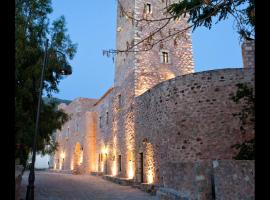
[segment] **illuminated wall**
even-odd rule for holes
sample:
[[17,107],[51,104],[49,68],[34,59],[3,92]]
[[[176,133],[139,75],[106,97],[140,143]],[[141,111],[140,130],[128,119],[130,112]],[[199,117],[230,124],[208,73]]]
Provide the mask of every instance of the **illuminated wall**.
[[[245,83],[254,89],[254,69],[239,69],[223,69],[201,72],[177,77],[164,82],[158,85],[140,96],[136,97],[135,132],[136,130],[136,153],[144,152],[144,168],[145,182],[162,183],[162,176],[160,173],[166,163],[193,162],[200,160],[223,159],[231,159],[236,155],[237,151],[230,146],[241,143],[254,137],[254,123],[246,123],[244,128],[247,132],[242,134],[240,128],[241,124],[239,118],[233,114],[241,112],[241,104],[237,104],[231,99],[232,95],[236,93],[238,83]],[[140,180],[139,170],[136,170],[136,180]]]

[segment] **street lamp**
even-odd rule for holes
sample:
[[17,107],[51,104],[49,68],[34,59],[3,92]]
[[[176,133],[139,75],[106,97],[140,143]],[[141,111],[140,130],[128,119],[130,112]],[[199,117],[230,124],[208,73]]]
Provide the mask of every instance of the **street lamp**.
[[[26,195],[26,200],[34,200],[34,189],[35,173],[34,169],[35,165],[36,153],[36,143],[39,125],[40,107],[42,95],[43,82],[44,78],[44,71],[47,64],[48,58],[48,44],[49,40],[47,38],[45,46],[45,53],[43,61],[41,76],[40,83],[39,94],[37,111],[35,127],[35,131],[33,140],[32,149],[32,162],[30,167],[30,171],[28,179],[28,183]],[[61,75],[68,75],[72,74],[71,66],[65,63],[65,65],[60,71]],[[66,59],[65,54],[59,51],[56,52],[60,53],[63,56],[66,61]]]

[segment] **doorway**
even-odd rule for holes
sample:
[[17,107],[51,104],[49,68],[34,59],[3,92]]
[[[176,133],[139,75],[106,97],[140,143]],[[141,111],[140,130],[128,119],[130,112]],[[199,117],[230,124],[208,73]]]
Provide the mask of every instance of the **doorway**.
[[121,172],[121,155],[119,155],[118,158],[118,171]]
[[139,182],[143,183],[144,181],[143,170],[144,172],[143,165],[143,152],[141,152],[140,155],[140,167],[139,165],[140,173],[140,179],[141,181]]

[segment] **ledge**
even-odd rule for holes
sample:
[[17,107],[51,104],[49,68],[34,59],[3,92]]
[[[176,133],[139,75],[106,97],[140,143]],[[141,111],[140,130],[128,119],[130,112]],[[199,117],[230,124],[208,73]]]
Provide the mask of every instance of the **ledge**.
[[125,178],[116,177],[108,175],[104,175],[102,178],[109,181],[122,185],[127,186],[132,186],[133,184],[133,179],[129,179]]
[[139,183],[139,189],[140,189],[145,192],[150,193],[152,195],[156,195],[156,193],[159,187],[157,185],[145,183],[141,183],[140,185]]
[[94,176],[102,176],[103,174],[103,172],[91,172],[90,174]]
[[180,194],[181,193],[173,189],[169,188],[160,187],[157,191],[157,196],[159,199],[174,200],[189,200],[189,198],[188,197],[184,197],[184,196]]
[[47,170],[44,171],[46,171],[54,173],[58,173],[67,174],[72,174],[72,171],[70,170],[58,170],[51,169]]

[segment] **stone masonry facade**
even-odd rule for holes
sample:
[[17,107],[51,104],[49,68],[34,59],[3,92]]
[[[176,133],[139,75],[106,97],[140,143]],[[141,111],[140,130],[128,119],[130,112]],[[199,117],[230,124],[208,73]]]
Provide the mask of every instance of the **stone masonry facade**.
[[[231,98],[237,89],[236,84],[244,83],[254,88],[254,70],[251,62],[247,61],[250,67],[235,69],[223,69],[194,73],[191,36],[190,31],[185,31],[178,37],[155,46],[151,50],[125,53],[118,54],[116,58],[114,86],[107,91],[100,99],[78,98],[68,105],[60,104],[59,108],[70,114],[71,118],[62,128],[55,133],[56,140],[59,144],[59,148],[54,157],[54,169],[71,171],[75,174],[93,172],[129,180],[137,184],[141,183],[165,188],[164,183],[175,190],[180,191],[179,184],[167,170],[174,166],[178,169],[188,170],[195,169],[196,163],[208,163],[201,166],[210,175],[209,164],[213,160],[230,160],[238,153],[231,146],[254,137],[253,124],[246,124],[244,128],[249,131],[243,135],[240,130],[240,120],[232,114],[241,111],[241,104],[235,104]],[[148,35],[164,22],[158,21],[150,23],[146,21],[138,23],[125,15],[125,13],[131,14],[136,20],[140,18],[155,19],[162,16],[162,10],[172,1],[164,0],[120,0],[117,11],[117,38],[116,49],[123,49]],[[156,39],[169,32],[187,27],[188,23],[184,17],[176,21],[170,21],[161,34]],[[212,187],[209,183],[204,186],[206,193],[204,198],[189,196],[189,199],[210,199],[212,192]],[[252,52],[247,44],[243,49],[243,59],[250,60]],[[140,44],[135,50],[146,48],[148,44]],[[194,187],[186,186],[185,192],[194,191]],[[121,5],[126,12],[122,12]],[[152,12],[146,13],[146,9]],[[193,172],[189,171],[191,177]]]
[[254,68],[255,66],[255,58],[254,54],[255,50],[255,42],[252,40],[245,40],[242,45],[242,50],[243,64],[244,68]]

